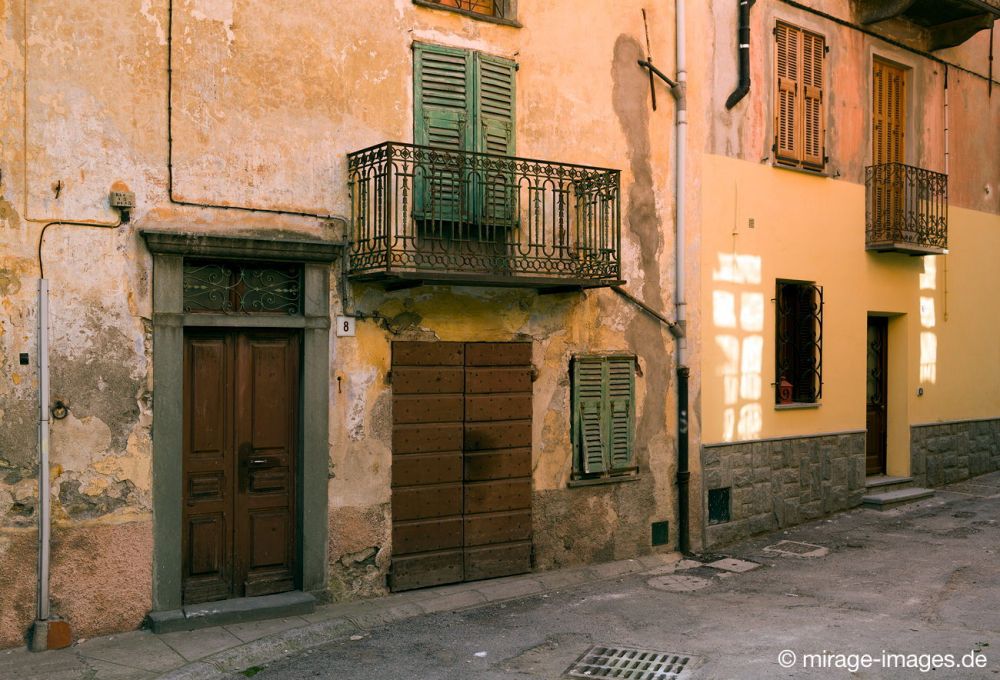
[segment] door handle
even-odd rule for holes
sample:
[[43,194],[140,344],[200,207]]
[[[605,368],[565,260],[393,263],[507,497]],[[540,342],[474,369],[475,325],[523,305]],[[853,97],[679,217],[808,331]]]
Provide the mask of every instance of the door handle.
[[266,464],[272,461],[267,458],[258,458],[254,459],[250,459],[247,464],[252,467],[258,467]]

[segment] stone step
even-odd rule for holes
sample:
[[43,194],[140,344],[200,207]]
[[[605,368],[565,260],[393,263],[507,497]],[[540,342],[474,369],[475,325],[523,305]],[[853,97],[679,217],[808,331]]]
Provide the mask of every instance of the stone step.
[[865,483],[866,489],[869,493],[878,493],[907,488],[911,488],[914,486],[912,477],[904,477],[884,475],[868,476]]
[[866,495],[862,499],[862,503],[865,507],[869,507],[879,510],[885,510],[905,504],[930,497],[935,494],[935,490],[924,488],[904,488]]

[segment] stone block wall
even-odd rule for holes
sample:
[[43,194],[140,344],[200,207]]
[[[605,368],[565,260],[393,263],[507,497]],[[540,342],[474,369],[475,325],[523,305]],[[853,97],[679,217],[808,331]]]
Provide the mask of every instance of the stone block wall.
[[994,471],[1000,470],[1000,419],[989,419],[911,426],[911,474],[915,482],[923,486],[935,487]]
[[801,523],[830,513],[859,505],[865,490],[865,433],[859,432],[794,438],[787,438],[704,446],[701,451],[704,480],[702,502],[707,505],[708,490],[730,487],[730,522],[707,524],[705,546],[721,545],[755,534]]

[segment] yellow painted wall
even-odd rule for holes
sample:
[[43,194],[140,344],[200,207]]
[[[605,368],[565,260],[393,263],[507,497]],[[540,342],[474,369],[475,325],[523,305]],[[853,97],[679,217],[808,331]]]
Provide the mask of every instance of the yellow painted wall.
[[[702,195],[700,278],[702,443],[712,443],[865,429],[866,318],[869,312],[890,315],[890,472],[907,472],[909,424],[1000,417],[1000,318],[996,301],[1000,296],[1000,270],[994,262],[1000,247],[1000,216],[954,207],[949,212],[949,255],[928,257],[867,253],[864,248],[865,197],[862,185],[788,171],[761,164],[706,154],[701,159],[703,185],[714,188]],[[815,281],[824,288],[823,356],[823,394],[820,408],[780,411],[774,406],[775,344],[775,283],[777,278]]]

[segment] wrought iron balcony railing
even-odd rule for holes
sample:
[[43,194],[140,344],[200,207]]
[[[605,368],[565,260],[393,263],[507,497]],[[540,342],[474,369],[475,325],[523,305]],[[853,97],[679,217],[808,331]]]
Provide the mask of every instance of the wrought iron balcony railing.
[[620,171],[492,154],[457,151],[389,141],[348,155],[353,227],[349,275],[356,280],[382,280],[393,286],[423,283],[457,283],[545,288],[606,286],[620,284]]
[[896,252],[920,255],[946,253],[948,224],[947,175],[899,163],[891,163],[866,167],[866,250]]

